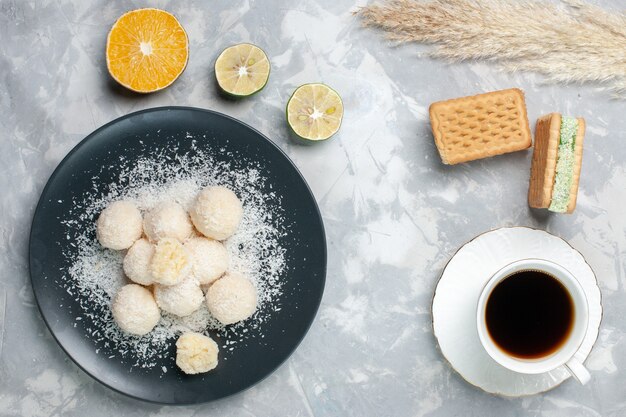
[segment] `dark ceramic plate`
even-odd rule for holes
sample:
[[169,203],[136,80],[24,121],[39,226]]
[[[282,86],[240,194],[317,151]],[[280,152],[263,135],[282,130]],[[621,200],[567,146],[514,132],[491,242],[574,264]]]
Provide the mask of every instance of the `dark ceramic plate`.
[[[30,270],[33,288],[42,316],[56,340],[77,365],[94,378],[113,389],[135,398],[165,404],[188,404],[212,401],[240,392],[265,378],[286,360],[302,340],[314,319],[323,293],[326,269],[326,247],[323,225],[315,200],[302,176],[284,153],[261,133],[230,117],[207,110],[179,107],[166,107],[140,111],[117,119],[96,130],[74,148],[60,164],[49,180],[42,194],[33,219],[30,240]],[[116,180],[120,168],[116,168],[120,157],[132,161],[168,147],[171,142],[177,142],[164,153],[183,154],[192,150],[194,138],[196,146],[219,161],[231,160],[236,154],[235,169],[257,168],[268,179],[263,187],[269,187],[280,197],[284,223],[290,224],[280,243],[288,250],[286,271],[281,278],[283,285],[279,311],[272,313],[262,327],[263,338],[254,335],[231,351],[221,349],[218,368],[204,375],[188,376],[177,369],[174,362],[175,346],[171,342],[171,354],[149,369],[134,367],[132,359],[110,351],[103,343],[86,334],[90,325],[88,317],[77,322],[76,317],[88,313],[62,283],[71,263],[63,253],[73,239],[67,240],[67,228],[60,222],[71,212],[77,219],[83,209],[73,206],[72,201],[93,191],[92,177],[97,177],[102,186],[95,193],[103,193],[107,184]]]

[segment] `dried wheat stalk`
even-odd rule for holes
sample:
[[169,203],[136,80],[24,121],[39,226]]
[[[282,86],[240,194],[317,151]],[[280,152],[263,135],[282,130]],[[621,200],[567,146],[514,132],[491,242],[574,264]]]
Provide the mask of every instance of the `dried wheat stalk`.
[[543,74],[548,80],[556,82],[598,82],[621,98],[626,98],[626,11],[612,12],[575,0],[565,0],[562,5],[533,0],[389,0],[381,5],[370,5],[356,12],[367,26],[379,27],[386,31],[389,38],[401,42],[411,41],[435,45],[431,55],[453,61],[480,59],[497,62],[509,71],[531,71]]

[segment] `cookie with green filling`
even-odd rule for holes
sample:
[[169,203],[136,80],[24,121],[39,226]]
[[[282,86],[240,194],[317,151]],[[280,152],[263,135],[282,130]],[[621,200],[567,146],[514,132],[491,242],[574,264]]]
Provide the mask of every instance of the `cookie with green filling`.
[[585,130],[585,119],[563,116],[558,113],[552,113],[541,117],[537,120],[535,132],[535,142],[532,160],[528,200],[530,208],[545,208],[557,213],[571,213],[575,210],[579,182],[582,162],[582,155]]

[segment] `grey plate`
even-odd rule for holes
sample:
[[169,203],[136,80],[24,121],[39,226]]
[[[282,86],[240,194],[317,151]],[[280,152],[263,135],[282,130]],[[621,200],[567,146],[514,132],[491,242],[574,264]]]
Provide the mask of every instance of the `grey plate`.
[[[163,107],[132,113],[106,124],[88,136],[70,152],[53,173],[42,194],[33,219],[30,240],[30,271],[33,288],[42,316],[56,340],[75,363],[94,378],[113,389],[138,399],[167,404],[188,404],[212,401],[240,392],[265,378],[290,356],[304,337],[315,317],[324,289],[326,269],[326,245],[323,225],[316,202],[304,179],[290,160],[280,149],[258,131],[230,117],[209,110],[181,107]],[[174,364],[175,347],[172,341],[170,355],[149,369],[132,367],[132,358],[125,357],[85,334],[91,324],[87,318],[76,322],[75,317],[86,313],[75,297],[68,294],[62,282],[71,262],[62,253],[73,240],[66,240],[66,229],[60,222],[72,207],[77,219],[81,209],[72,206],[72,200],[93,191],[91,178],[97,175],[102,184],[97,192],[104,192],[105,185],[114,181],[119,172],[115,162],[122,156],[131,161],[159,150],[174,155],[191,151],[193,137],[206,139],[196,141],[196,146],[213,156],[217,161],[229,160],[235,169],[260,168],[267,179],[265,187],[270,187],[280,198],[284,221],[291,226],[280,242],[288,251],[286,272],[282,278],[281,310],[271,314],[270,319],[262,325],[262,334],[253,337],[233,350],[220,352],[220,366],[210,373],[194,376],[184,375]],[[176,142],[176,147],[165,146],[172,141]],[[164,374],[160,367],[167,367]]]

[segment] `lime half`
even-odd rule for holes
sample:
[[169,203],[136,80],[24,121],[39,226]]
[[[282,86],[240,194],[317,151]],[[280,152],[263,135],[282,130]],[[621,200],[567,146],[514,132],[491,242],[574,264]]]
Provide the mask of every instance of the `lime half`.
[[316,141],[328,139],[338,131],[340,127],[343,115],[343,104],[341,99],[337,92],[324,84],[316,83],[318,84],[306,84],[297,88],[291,97],[287,105],[287,120],[289,125],[296,135],[306,140]]
[[228,94],[235,96],[243,97],[251,95],[261,90],[266,84],[268,80],[270,71],[270,63],[264,51],[252,44],[243,43],[226,48],[219,56],[215,63],[215,72],[217,81],[221,89]]

